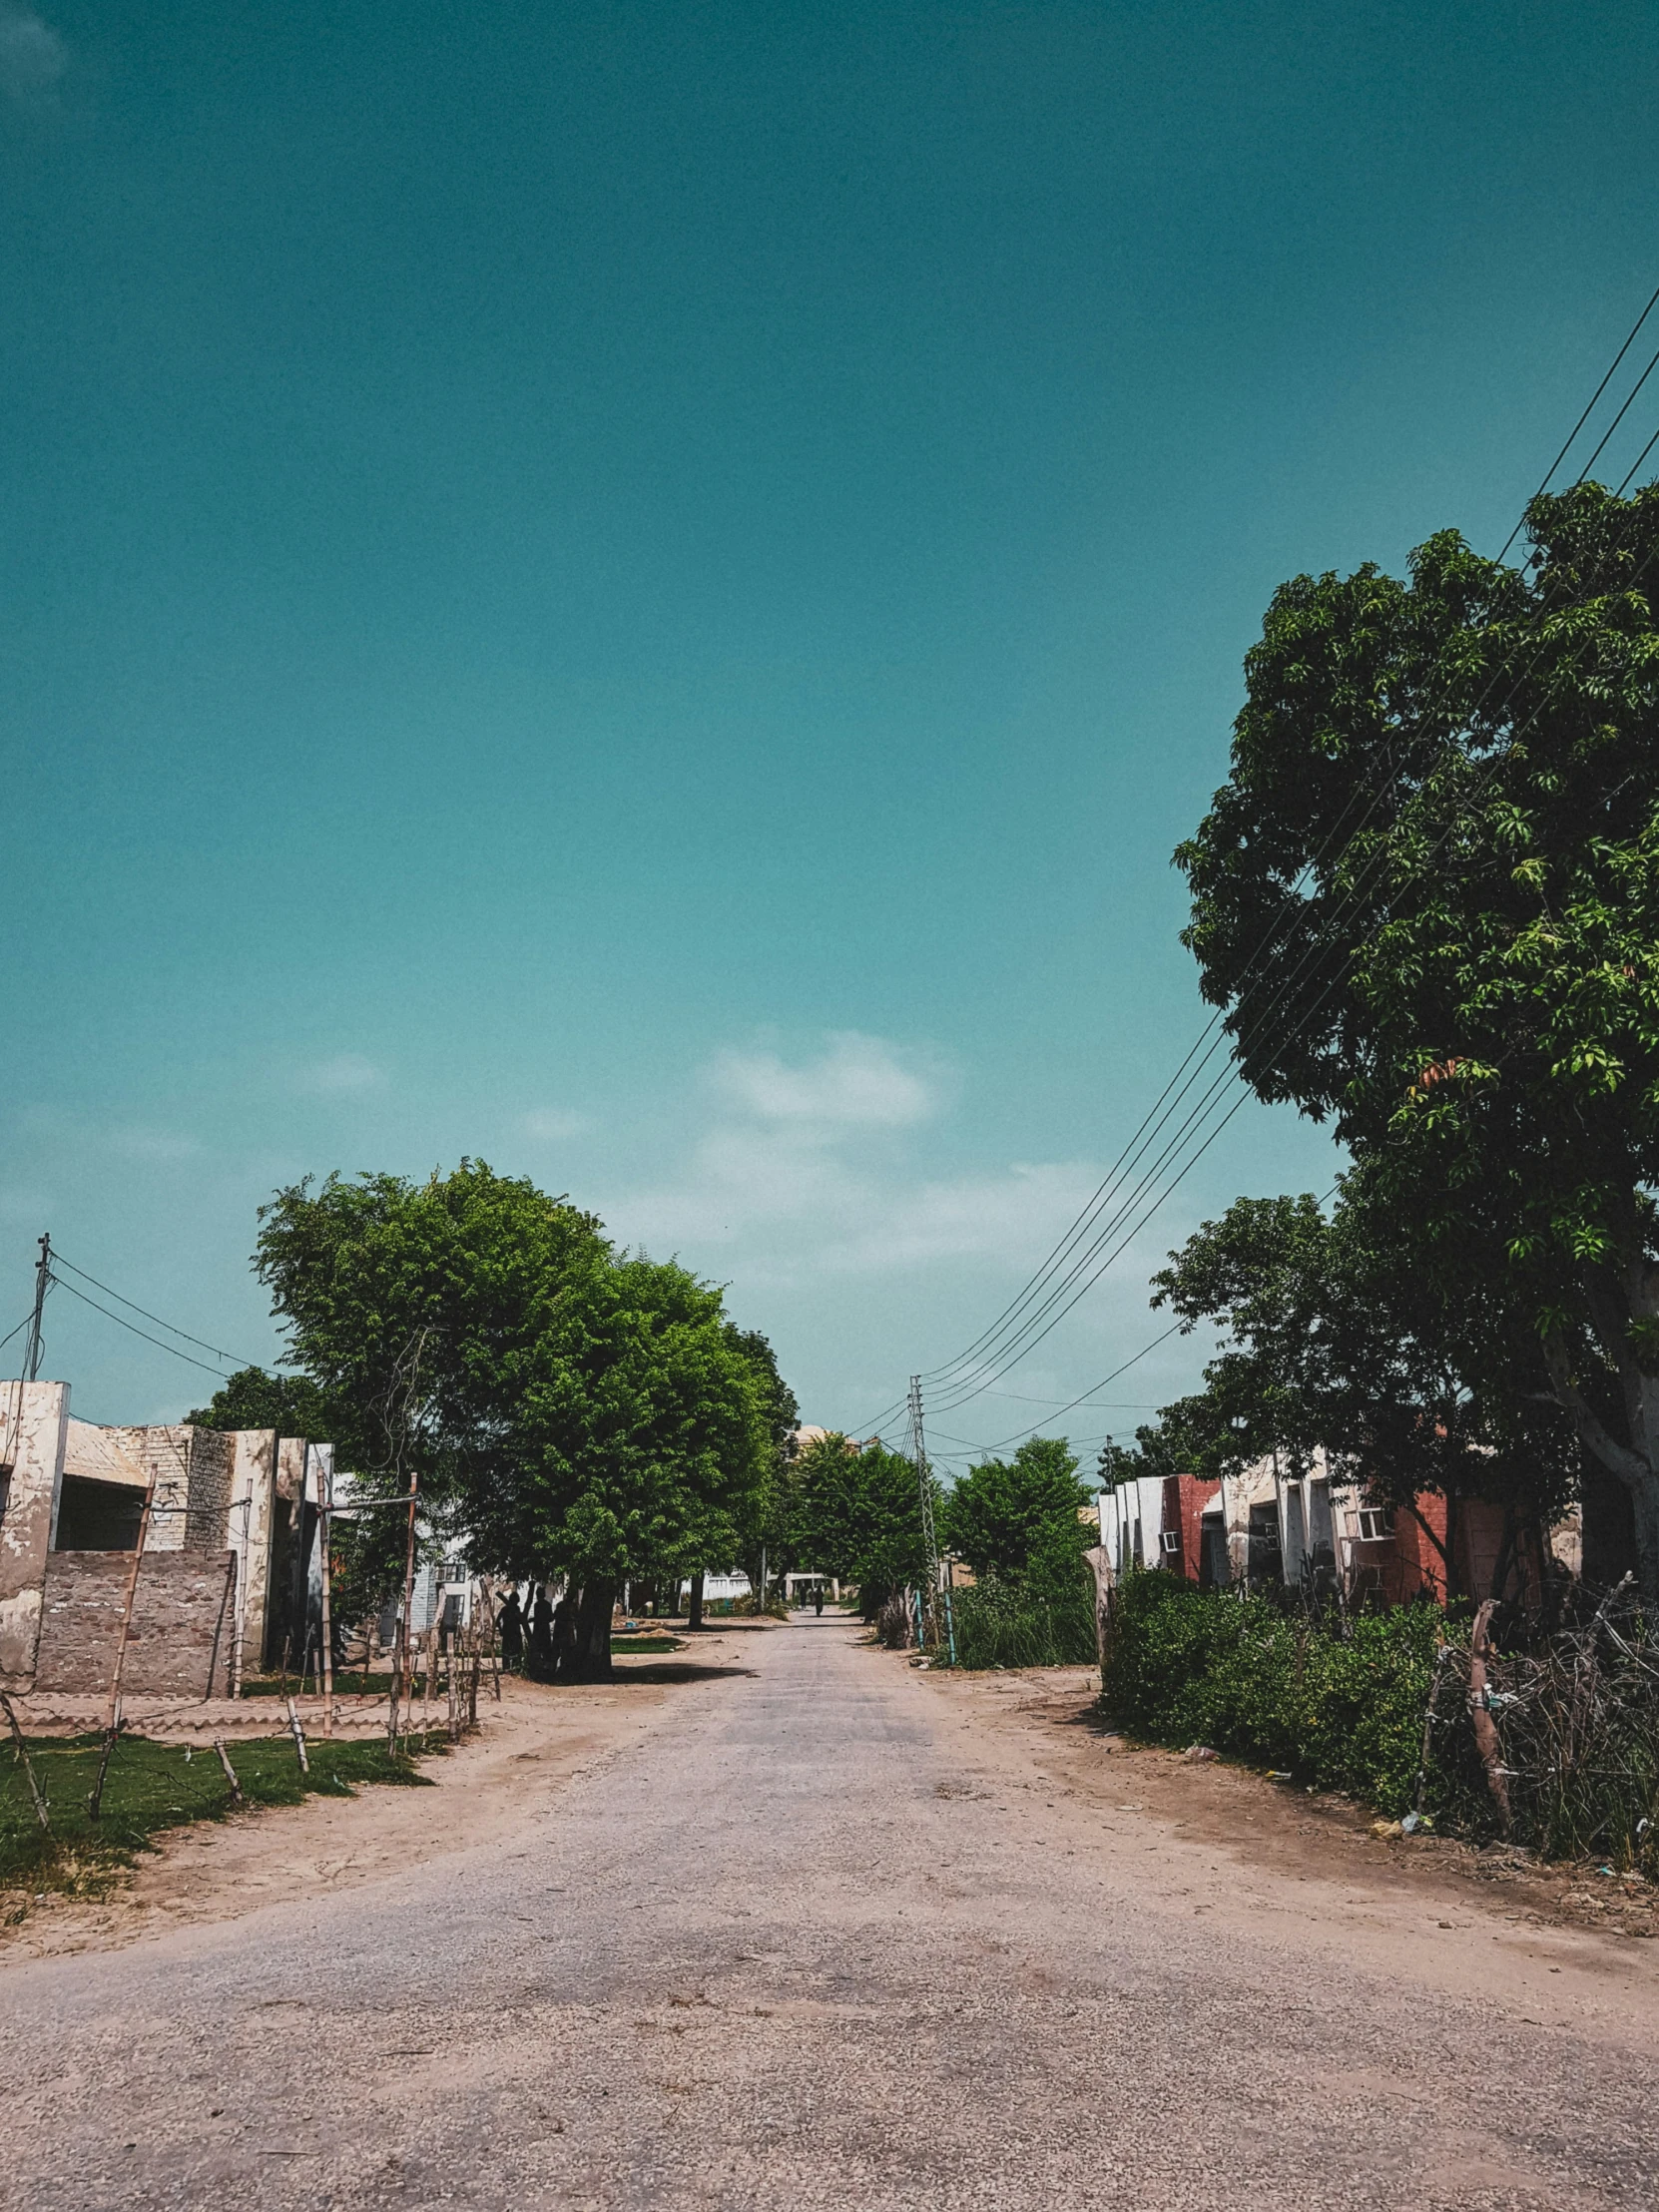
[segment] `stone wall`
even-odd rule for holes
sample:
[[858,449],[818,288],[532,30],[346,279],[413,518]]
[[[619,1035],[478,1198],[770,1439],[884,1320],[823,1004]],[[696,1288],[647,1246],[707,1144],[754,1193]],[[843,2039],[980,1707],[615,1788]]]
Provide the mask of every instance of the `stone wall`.
[[[204,1697],[229,1693],[232,1660],[234,1554],[147,1549],[140,1566],[123,1680],[124,1694]],[[85,1695],[106,1692],[111,1684],[133,1553],[57,1552],[48,1557],[34,1685],[35,1691]]]

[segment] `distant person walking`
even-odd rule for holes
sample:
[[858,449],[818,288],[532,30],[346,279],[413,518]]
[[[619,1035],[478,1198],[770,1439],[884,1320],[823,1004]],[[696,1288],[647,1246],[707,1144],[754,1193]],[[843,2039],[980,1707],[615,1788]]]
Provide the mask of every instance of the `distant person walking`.
[[815,1585],[814,1599],[816,1616],[822,1617],[824,1610],[824,1592],[822,1582]]

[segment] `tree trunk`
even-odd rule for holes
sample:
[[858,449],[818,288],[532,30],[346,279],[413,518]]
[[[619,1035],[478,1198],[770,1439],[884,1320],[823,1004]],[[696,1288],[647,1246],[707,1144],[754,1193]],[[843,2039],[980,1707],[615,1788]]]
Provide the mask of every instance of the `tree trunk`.
[[577,1682],[610,1681],[612,1674],[610,1640],[616,1585],[612,1578],[590,1577],[583,1581],[577,1614],[574,1644],[570,1654],[570,1680]]
[[[1551,1330],[1543,1339],[1545,1362],[1557,1397],[1571,1417],[1583,1445],[1627,1488],[1632,1500],[1637,1577],[1645,1599],[1659,1606],[1659,1473],[1647,1453],[1615,1439],[1573,1383],[1567,1350],[1559,1331]],[[1639,1429],[1645,1443],[1655,1427],[1642,1416],[1654,1384],[1628,1359],[1619,1363],[1633,1429]]]
[[699,1570],[691,1577],[688,1617],[688,1627],[693,1630],[701,1630],[703,1623],[705,1577],[703,1570]]

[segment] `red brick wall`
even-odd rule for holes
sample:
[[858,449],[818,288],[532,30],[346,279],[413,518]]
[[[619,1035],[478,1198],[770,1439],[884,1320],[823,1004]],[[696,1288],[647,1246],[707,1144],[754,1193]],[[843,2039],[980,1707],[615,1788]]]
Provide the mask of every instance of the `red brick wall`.
[[1201,1519],[1204,1511],[1220,1492],[1220,1481],[1184,1474],[1164,1479],[1164,1526],[1179,1528],[1182,1548],[1178,1557],[1164,1559],[1162,1563],[1191,1582],[1198,1583],[1201,1573]]
[[[146,1550],[140,1570],[123,1679],[123,1693],[200,1697],[228,1694],[232,1653],[232,1554]],[[107,1692],[112,1676],[133,1553],[57,1552],[48,1557],[41,1632],[34,1684],[35,1691],[72,1695]]]

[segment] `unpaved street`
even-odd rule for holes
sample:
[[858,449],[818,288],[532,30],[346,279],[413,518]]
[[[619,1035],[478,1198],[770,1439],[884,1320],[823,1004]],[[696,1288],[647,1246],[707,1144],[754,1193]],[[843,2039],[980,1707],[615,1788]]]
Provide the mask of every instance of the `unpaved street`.
[[1659,2201],[1654,1944],[1531,1926],[1485,1898],[1357,1874],[1352,1852],[1311,1875],[1112,1791],[1132,1767],[1077,1730],[1056,1760],[999,1722],[991,1695],[913,1672],[831,1616],[722,1639],[727,1672],[642,1694],[623,1729],[513,1788],[517,1812],[453,1849],[398,1860],[382,1848],[396,1793],[377,1794],[378,1854],[341,1889],[306,1874],[239,1917],[165,1929],[130,1943],[0,1965],[7,2202],[19,2206],[945,2206],[1643,2207]]

